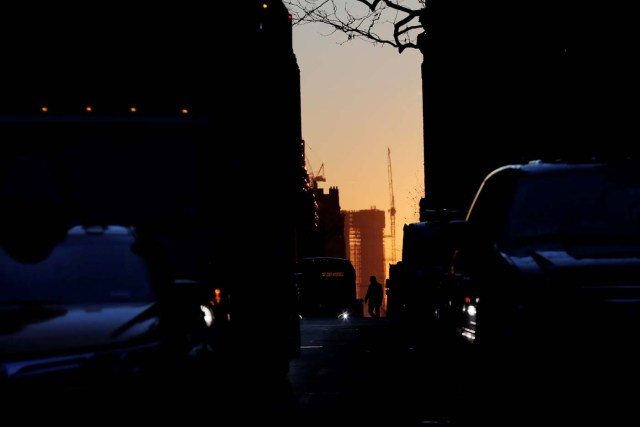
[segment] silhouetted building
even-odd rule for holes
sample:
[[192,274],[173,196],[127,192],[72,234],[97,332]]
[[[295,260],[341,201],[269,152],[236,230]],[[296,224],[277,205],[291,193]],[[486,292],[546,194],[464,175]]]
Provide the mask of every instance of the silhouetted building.
[[318,209],[318,232],[320,240],[319,255],[335,257],[346,258],[345,230],[344,225],[345,221],[344,214],[340,209],[339,192],[338,188],[334,186],[329,187],[329,192],[327,193],[315,183],[314,194]]
[[363,298],[366,292],[370,276],[374,274],[380,283],[386,283],[386,270],[384,250],[385,211],[373,208],[368,210],[352,211],[345,211],[344,215],[347,258],[351,260],[356,272],[357,294],[358,298]]
[[637,138],[638,128],[626,101],[638,98],[638,64],[633,59],[639,32],[634,13],[628,13],[620,6],[576,7],[577,3],[562,0],[551,4],[506,1],[482,2],[463,0],[455,2],[427,1],[424,15],[426,32],[419,42],[423,54],[422,71],[425,199],[421,209],[468,209],[483,178],[493,169],[504,164],[546,158],[588,159],[594,156],[621,157],[635,154],[629,142]]

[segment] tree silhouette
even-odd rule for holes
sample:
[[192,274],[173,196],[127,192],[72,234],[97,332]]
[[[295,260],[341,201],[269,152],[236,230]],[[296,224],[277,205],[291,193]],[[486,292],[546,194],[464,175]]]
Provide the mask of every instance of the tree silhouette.
[[418,49],[419,35],[425,32],[425,26],[420,18],[425,15],[428,0],[417,0],[401,2],[388,0],[354,0],[350,1],[340,0],[283,0],[293,16],[294,25],[302,25],[310,23],[318,23],[323,24],[330,28],[332,33],[342,33],[345,37],[343,42],[359,39],[376,44],[387,45],[394,47],[401,53],[406,49]]

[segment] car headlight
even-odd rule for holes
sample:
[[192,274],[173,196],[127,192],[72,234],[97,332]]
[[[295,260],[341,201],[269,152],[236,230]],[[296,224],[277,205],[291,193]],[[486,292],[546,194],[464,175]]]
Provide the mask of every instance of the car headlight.
[[206,323],[207,327],[211,327],[213,323],[214,319],[214,314],[210,307],[209,307],[205,305],[201,305],[200,308],[203,313],[204,317],[205,325]]

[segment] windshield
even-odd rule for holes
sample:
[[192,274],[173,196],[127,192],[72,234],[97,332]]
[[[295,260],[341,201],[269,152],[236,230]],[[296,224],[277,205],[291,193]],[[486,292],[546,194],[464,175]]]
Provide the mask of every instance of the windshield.
[[507,240],[513,244],[549,243],[551,242],[563,244],[637,242],[640,235],[640,170],[622,167],[621,169],[589,169],[549,175],[532,176],[522,181],[517,189],[512,207],[511,220],[506,229]]
[[0,303],[67,304],[98,304],[148,302],[152,299],[152,290],[144,260],[131,249],[132,239],[127,236],[112,236],[68,235],[64,241],[55,247],[49,256],[39,262],[32,263],[19,261],[11,256],[0,245]]

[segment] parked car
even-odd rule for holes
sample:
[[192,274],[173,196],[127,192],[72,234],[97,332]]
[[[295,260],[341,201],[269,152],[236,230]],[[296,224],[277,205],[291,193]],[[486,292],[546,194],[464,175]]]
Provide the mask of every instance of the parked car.
[[[601,354],[598,349],[634,345],[640,323],[640,163],[629,160],[603,162],[551,162],[539,161],[518,165],[508,165],[491,172],[482,183],[465,220],[447,223],[447,233],[454,243],[455,251],[446,282],[450,311],[448,320],[451,333],[477,349],[490,351],[491,355],[502,354],[498,350],[526,349],[557,358]],[[608,355],[621,355],[613,351]]]
[[123,225],[74,225],[54,232],[47,228],[41,232],[27,232],[20,226],[2,232],[0,240],[0,392],[26,392],[30,398],[42,391],[50,398],[59,393],[103,389],[119,384],[118,395],[139,387],[149,392],[168,384],[179,387],[180,381],[187,383],[198,376],[205,377],[214,366],[216,351],[221,342],[221,330],[229,316],[221,290],[210,287],[205,275],[180,276],[158,243],[142,239],[135,227]]

